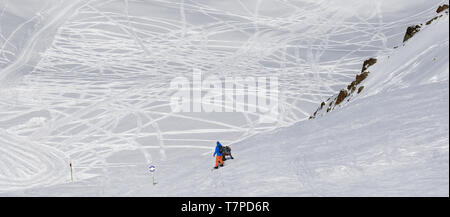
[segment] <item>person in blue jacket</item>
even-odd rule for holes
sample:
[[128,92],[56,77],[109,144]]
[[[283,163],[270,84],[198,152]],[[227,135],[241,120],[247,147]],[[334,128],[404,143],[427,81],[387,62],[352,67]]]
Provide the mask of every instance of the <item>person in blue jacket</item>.
[[215,156],[216,156],[216,163],[214,168],[217,169],[218,169],[219,163],[220,161],[220,165],[222,168],[223,164],[222,153],[219,151],[221,146],[222,146],[220,142],[218,140],[217,143],[214,154],[212,155]]

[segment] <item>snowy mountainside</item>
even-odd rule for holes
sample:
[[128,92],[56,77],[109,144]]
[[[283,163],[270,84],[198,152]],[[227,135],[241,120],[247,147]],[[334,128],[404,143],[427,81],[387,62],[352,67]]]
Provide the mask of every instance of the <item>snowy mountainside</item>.
[[[235,160],[225,161],[228,165],[213,175],[200,175],[193,183],[187,182],[174,190],[180,195],[215,195],[211,189],[219,186],[223,188],[223,195],[269,196],[273,195],[298,196],[448,196],[449,184],[449,122],[449,63],[448,14],[434,23],[424,28],[405,44],[388,56],[378,57],[378,62],[369,68],[371,72],[364,84],[364,90],[339,109],[319,118],[299,123],[291,127],[279,129],[275,132],[256,136],[232,145],[236,156]],[[195,193],[188,186],[201,186],[206,189]]]
[[[377,58],[369,58],[363,62],[361,72],[355,76],[355,80],[350,83],[347,87],[341,90],[336,94],[321,103],[310,119],[322,116],[336,108],[342,107],[351,100],[359,95],[365,88],[364,84],[366,78],[372,76],[377,78],[373,78],[366,84],[373,89],[368,94],[375,94],[384,89],[385,90],[400,88],[404,88],[413,85],[425,84],[431,82],[440,81],[448,79],[448,63],[445,58],[437,58],[438,54],[428,54],[435,51],[437,46],[444,46],[447,41],[439,36],[435,36],[431,33],[425,33],[425,35],[419,34],[420,41],[425,40],[431,40],[437,42],[431,47],[425,47],[423,43],[417,42],[411,42],[415,44],[403,49],[405,53],[409,52],[418,54],[413,59],[403,58],[398,55],[391,59],[389,55],[381,57],[383,62],[382,66],[377,66]],[[448,19],[449,8],[445,3],[436,10],[437,15],[430,19],[426,22],[408,27],[402,46],[404,47],[410,37],[415,37],[416,33],[424,29],[433,28],[427,32],[432,32],[436,31],[435,26],[427,27],[433,22],[440,19],[445,15]],[[375,75],[370,75],[372,64],[376,70],[388,70],[393,66],[397,69],[388,75],[379,73]],[[425,61],[429,59],[422,59],[423,54],[433,56],[431,66],[426,63],[419,63]],[[422,68],[415,69],[411,68],[419,65],[425,67],[434,67],[427,70],[440,73],[422,73],[426,70]],[[418,28],[412,35],[408,31],[413,28]],[[371,84],[375,84],[379,88],[374,88]],[[399,46],[394,47],[396,50]],[[375,67],[383,67],[378,69]],[[427,36],[427,39],[422,38]],[[383,77],[388,76],[388,78]]]
[[[437,7],[447,1],[408,1],[358,2],[358,9],[375,8],[370,14],[351,8],[355,1],[329,2],[306,1],[305,5],[285,0],[276,11],[273,6],[274,1],[249,1],[231,6],[216,2],[200,1],[183,4],[173,1],[163,2],[127,1],[125,8],[119,1],[76,1],[51,7],[48,14],[49,23],[38,24],[24,35],[19,30],[7,40],[2,39],[0,89],[0,195],[5,196],[449,196],[449,186],[449,26],[448,12],[424,26],[411,38],[402,44],[406,27],[434,19]],[[260,125],[253,113],[175,114],[167,109],[167,100],[170,95],[165,85],[175,76],[191,73],[192,64],[211,74],[261,76],[279,73],[283,96],[280,103],[285,115],[272,125]],[[315,118],[307,120],[324,99],[335,100],[340,90],[347,87],[361,71],[362,62],[374,57],[378,61],[368,68],[369,74],[343,103],[327,113],[325,109]],[[223,168],[213,170],[212,150],[217,139],[230,146],[235,159],[226,161]],[[1,2],[5,12],[0,24],[4,24],[13,19],[34,21],[33,12],[19,11]],[[155,185],[148,170],[149,165],[156,165]],[[73,182],[70,176],[69,159],[73,160]],[[58,10],[66,5],[77,9],[73,11]],[[250,5],[261,10],[253,15]],[[51,34],[54,41],[40,40]],[[59,15],[67,19],[56,22]],[[11,46],[14,42],[25,46]],[[357,94],[359,86],[365,87]]]
[[[249,158],[256,147],[250,144],[258,144],[257,149],[264,150],[265,154],[246,161],[246,167],[250,165],[258,172],[260,181],[267,189],[286,190],[285,195],[350,196],[364,195],[377,196],[448,196],[449,184],[449,106],[449,37],[449,21],[447,13],[435,23],[425,27],[391,55],[378,58],[378,62],[370,68],[371,73],[363,83],[365,87],[360,94],[337,110],[319,118],[297,124],[292,127],[281,129],[270,135],[258,136],[233,146],[240,147],[248,154],[239,158]],[[250,162],[261,162],[257,166]]]

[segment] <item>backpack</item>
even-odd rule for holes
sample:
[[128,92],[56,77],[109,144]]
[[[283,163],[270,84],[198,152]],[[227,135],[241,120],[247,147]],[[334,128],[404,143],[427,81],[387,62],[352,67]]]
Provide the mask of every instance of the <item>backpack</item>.
[[224,149],[222,145],[220,145],[219,148],[219,153],[222,154],[223,153],[223,149]]

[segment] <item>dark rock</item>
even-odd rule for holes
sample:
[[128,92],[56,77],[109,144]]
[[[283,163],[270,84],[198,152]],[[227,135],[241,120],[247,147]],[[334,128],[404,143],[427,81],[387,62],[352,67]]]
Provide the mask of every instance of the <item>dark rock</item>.
[[445,4],[440,6],[439,6],[437,10],[435,11],[438,13],[439,13],[449,8],[449,5]]
[[348,92],[345,90],[341,90],[338,96],[337,97],[335,105],[339,105],[348,95]]
[[405,42],[415,35],[416,33],[420,31],[421,26],[419,25],[413,25],[415,26],[410,26],[408,27],[404,37],[403,42]]
[[366,71],[368,67],[369,67],[377,62],[377,59],[375,58],[372,58],[365,60],[363,64],[363,66],[361,72],[362,72]]
[[438,16],[435,17],[427,21],[426,24],[427,25],[431,24],[432,22],[438,18]]
[[359,87],[357,93],[359,94],[364,88],[364,86],[360,86],[362,87]]
[[321,109],[325,106],[325,102],[322,102],[321,105],[320,109]]

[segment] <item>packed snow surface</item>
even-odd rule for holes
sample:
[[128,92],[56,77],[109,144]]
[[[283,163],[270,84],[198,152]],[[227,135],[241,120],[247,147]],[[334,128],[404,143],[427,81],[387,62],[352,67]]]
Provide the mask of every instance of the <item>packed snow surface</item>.
[[[350,1],[235,0],[231,1],[182,0],[125,1],[60,1],[2,0],[0,17],[0,196],[449,196],[449,21],[447,13],[422,28],[416,35],[403,44],[402,39],[408,26],[423,23],[436,16],[436,7],[449,2],[436,0]],[[200,69],[204,76],[279,77],[279,117],[275,123],[261,123],[257,112],[174,113],[170,107],[170,80],[180,76],[191,77],[193,69]],[[321,103],[347,86],[361,70],[363,61],[372,57],[378,58],[377,63],[369,68],[370,74],[363,84],[363,91],[338,108],[315,119],[307,119]],[[223,168],[212,170],[214,165],[213,150],[218,139],[225,145],[231,145],[234,160],[227,160]],[[70,175],[69,159],[73,161],[73,182]],[[148,171],[151,165],[157,168],[153,175]]]

